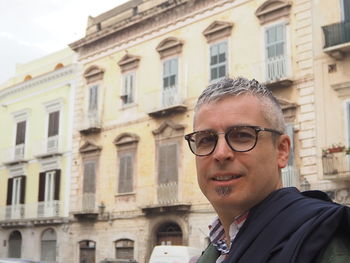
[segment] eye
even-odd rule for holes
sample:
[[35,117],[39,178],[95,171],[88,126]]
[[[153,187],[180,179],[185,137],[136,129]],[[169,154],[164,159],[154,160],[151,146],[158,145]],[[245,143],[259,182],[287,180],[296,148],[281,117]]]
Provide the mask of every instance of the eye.
[[204,147],[212,146],[216,141],[216,138],[214,134],[206,132],[202,132],[204,133],[200,133],[196,134],[195,140],[196,146],[197,148]]
[[239,127],[241,128],[236,128],[231,130],[228,134],[228,137],[230,141],[237,143],[242,143],[251,142],[253,139],[254,141],[256,136],[255,134],[255,130],[248,127]]

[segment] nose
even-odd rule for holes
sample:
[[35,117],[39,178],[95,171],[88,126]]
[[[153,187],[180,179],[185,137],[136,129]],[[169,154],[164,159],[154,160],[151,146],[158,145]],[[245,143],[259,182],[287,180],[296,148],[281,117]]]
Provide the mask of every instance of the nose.
[[213,158],[218,162],[223,163],[227,161],[233,160],[234,156],[234,152],[227,143],[225,137],[223,133],[218,133],[218,139],[217,144],[213,153]]

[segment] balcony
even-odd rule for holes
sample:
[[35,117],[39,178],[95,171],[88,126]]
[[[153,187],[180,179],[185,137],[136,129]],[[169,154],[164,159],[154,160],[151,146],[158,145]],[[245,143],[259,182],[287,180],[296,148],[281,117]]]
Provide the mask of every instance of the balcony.
[[0,207],[0,226],[5,227],[24,226],[28,224],[34,224],[38,225],[53,224],[62,223],[64,215],[63,212],[63,205],[64,205],[62,201],[52,201],[48,202],[43,202],[28,204],[20,204]]
[[96,197],[95,193],[84,193],[82,197],[82,205],[80,210],[78,211],[73,212],[74,218],[75,216],[78,220],[85,221],[96,220],[98,217],[98,213],[96,207]]
[[350,21],[344,21],[342,22],[324,26],[322,28],[324,35],[325,43],[324,48],[324,52],[328,54],[336,59],[340,59],[344,58],[345,54],[346,53],[350,51]]
[[34,144],[37,146],[33,149],[33,153],[36,158],[45,158],[58,155],[61,155],[63,151],[62,146],[62,138],[59,136],[52,136],[42,140],[38,141]]
[[20,144],[15,146],[4,150],[3,152],[2,161],[5,165],[12,165],[23,162],[26,162],[24,158],[25,158],[25,144]]
[[180,94],[179,93],[178,88],[174,87],[170,88],[168,88],[163,90],[159,93],[155,93],[149,94],[149,99],[145,101],[153,102],[156,97],[156,101],[159,101],[156,105],[152,104],[153,109],[152,107],[148,112],[149,116],[157,118],[167,116],[173,113],[179,113],[184,112],[187,110],[187,106],[185,105],[184,104]]
[[342,151],[334,152],[324,152],[322,156],[323,173],[323,177],[324,179],[335,180],[350,180],[350,155],[343,149]]
[[160,184],[156,187],[157,193],[157,200],[146,205],[141,210],[147,215],[151,215],[155,213],[178,212],[186,212],[190,210],[190,205],[184,203],[179,199],[178,182],[170,182],[168,183]]
[[289,165],[284,168],[283,168],[281,172],[282,174],[282,178],[283,186],[286,187],[299,187],[300,183],[299,180],[299,172],[297,168],[293,166]]
[[81,134],[85,134],[84,135],[99,133],[101,130],[101,121],[97,111],[89,111],[86,116],[85,116],[82,124],[79,130]]

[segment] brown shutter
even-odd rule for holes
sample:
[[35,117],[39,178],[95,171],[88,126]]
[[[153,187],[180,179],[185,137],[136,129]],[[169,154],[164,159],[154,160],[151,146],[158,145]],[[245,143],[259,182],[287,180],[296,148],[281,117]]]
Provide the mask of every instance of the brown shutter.
[[43,202],[44,201],[45,193],[45,187],[46,173],[42,172],[40,173],[39,174],[39,185],[38,200],[39,202]]
[[55,177],[54,194],[54,200],[59,200],[60,190],[60,180],[61,170],[56,170],[55,173]]
[[133,160],[132,155],[128,154],[126,155],[122,155],[120,158],[119,177],[118,193],[123,193],[132,192],[133,190]]
[[58,135],[59,127],[59,111],[54,111],[56,112],[51,112],[49,115],[49,122],[48,133],[48,137],[49,137],[53,136]]
[[177,148],[177,144],[169,144],[165,145],[160,145],[159,148],[159,152],[158,157],[159,161],[158,166],[158,180],[159,184],[162,184],[172,182],[177,182],[178,180],[178,167]]
[[86,162],[84,165],[84,175],[83,188],[83,192],[86,193],[95,193],[95,162]]
[[16,140],[16,145],[22,144],[25,143],[25,139],[26,125],[26,121],[21,121],[23,122],[19,122],[17,123]]
[[9,178],[8,180],[7,191],[7,200],[6,204],[8,205],[12,205],[12,200],[13,184],[13,178]]
[[25,176],[21,176],[20,194],[20,204],[24,204],[25,203],[25,199],[26,185],[26,178]]

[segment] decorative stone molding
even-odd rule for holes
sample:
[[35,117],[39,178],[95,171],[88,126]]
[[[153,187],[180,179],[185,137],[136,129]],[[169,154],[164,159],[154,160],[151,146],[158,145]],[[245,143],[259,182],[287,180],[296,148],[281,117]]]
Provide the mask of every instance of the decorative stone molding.
[[104,79],[103,78],[104,72],[105,71],[97,66],[93,65],[86,70],[83,75],[87,82],[88,83],[90,83]]
[[125,54],[127,55],[124,55],[118,63],[118,64],[121,69],[122,73],[123,73],[130,70],[137,68],[139,64],[140,58],[141,57],[129,54]]
[[102,147],[98,146],[95,144],[91,142],[88,141],[86,142],[79,148],[79,152],[83,154],[93,152],[101,151],[102,149]]
[[230,36],[232,31],[233,23],[229,22],[221,21],[215,21],[207,27],[203,32],[203,34],[206,38],[208,43],[215,41],[219,39],[226,38]]
[[160,55],[161,58],[163,59],[163,58],[175,55],[181,53],[183,44],[183,42],[178,39],[174,37],[169,37],[160,42],[156,49]]
[[296,113],[298,105],[297,104],[281,98],[278,98],[278,101],[282,109],[284,118],[286,123],[292,123],[295,121],[296,117]]
[[348,82],[336,83],[338,84],[332,84],[331,87],[332,87],[334,91],[336,91],[338,96],[341,97],[349,97],[350,95],[350,81],[346,81]]
[[172,121],[168,120],[166,120],[156,129],[151,132],[156,136],[156,140],[160,140],[165,139],[178,137],[183,136],[183,131],[185,128],[185,126],[180,124],[173,123]]
[[138,135],[131,133],[122,133],[115,138],[114,143],[117,146],[122,146],[134,144],[137,144],[139,140],[140,139]]
[[269,0],[265,2],[256,10],[255,14],[258,18],[260,20],[260,24],[262,25],[267,23],[271,21],[274,21],[281,18],[288,18],[290,15],[290,11],[292,3],[290,1],[284,0]]

